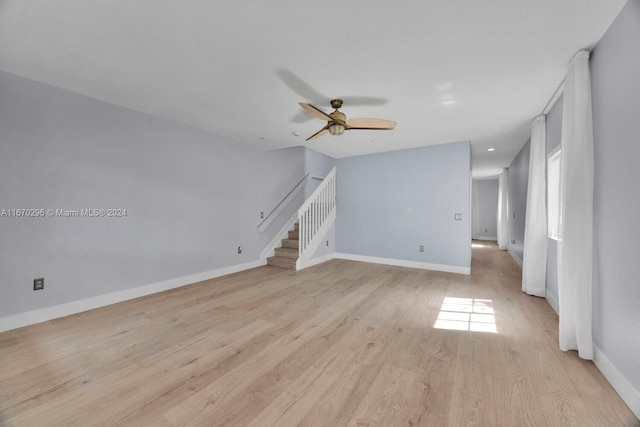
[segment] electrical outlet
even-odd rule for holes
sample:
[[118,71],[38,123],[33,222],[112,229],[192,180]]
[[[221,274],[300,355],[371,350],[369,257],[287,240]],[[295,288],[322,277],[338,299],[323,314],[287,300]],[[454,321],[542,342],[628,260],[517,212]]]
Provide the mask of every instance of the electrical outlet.
[[513,213],[513,217],[515,220],[516,216],[516,214],[514,211]]
[[511,240],[511,243],[514,244],[516,243],[516,240]]
[[263,219],[264,217],[264,212],[260,212],[260,218]]
[[424,245],[420,245],[419,247],[419,251],[422,252],[424,252]]
[[33,280],[33,291],[45,289],[44,288],[44,278],[38,278]]
[[462,213],[455,213],[454,218],[457,221],[461,221],[462,219]]
[[327,248],[329,246],[329,242],[327,239],[326,244]]
[[239,253],[237,254],[242,254],[243,250],[243,246],[238,246],[237,252]]

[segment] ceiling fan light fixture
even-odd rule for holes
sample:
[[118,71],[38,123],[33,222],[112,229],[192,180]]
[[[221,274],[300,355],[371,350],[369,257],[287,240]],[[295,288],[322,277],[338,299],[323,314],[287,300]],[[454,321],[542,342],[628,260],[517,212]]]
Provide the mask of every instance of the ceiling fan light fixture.
[[335,123],[329,126],[329,132],[331,135],[338,136],[343,134],[345,129],[344,125],[336,123]]

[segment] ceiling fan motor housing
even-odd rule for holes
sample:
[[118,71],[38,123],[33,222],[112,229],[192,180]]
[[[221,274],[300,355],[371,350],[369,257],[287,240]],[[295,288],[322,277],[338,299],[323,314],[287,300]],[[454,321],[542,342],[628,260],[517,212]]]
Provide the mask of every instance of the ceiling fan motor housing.
[[341,108],[343,103],[343,100],[339,99],[334,99],[330,101],[330,103],[332,108],[337,109]]
[[346,123],[346,115],[341,112],[337,111],[334,111],[329,114],[330,117],[336,122],[342,123],[342,124]]

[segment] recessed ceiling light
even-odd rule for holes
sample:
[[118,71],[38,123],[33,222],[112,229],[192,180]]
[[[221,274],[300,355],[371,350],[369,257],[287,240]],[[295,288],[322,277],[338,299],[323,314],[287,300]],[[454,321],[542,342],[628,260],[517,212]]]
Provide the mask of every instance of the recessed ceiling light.
[[293,134],[292,135],[297,137],[298,135],[299,137],[300,133],[295,131],[291,133]]
[[495,148],[488,148],[488,150],[486,151],[492,152],[496,150]]

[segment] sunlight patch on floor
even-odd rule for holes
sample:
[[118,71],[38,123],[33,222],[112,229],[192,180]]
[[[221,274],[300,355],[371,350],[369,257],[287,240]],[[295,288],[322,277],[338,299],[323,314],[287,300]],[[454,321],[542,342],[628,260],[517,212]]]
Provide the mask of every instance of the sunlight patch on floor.
[[482,332],[497,333],[494,311],[491,299],[458,298],[450,297],[445,297],[436,321],[434,328],[438,329],[457,330],[477,332]]

